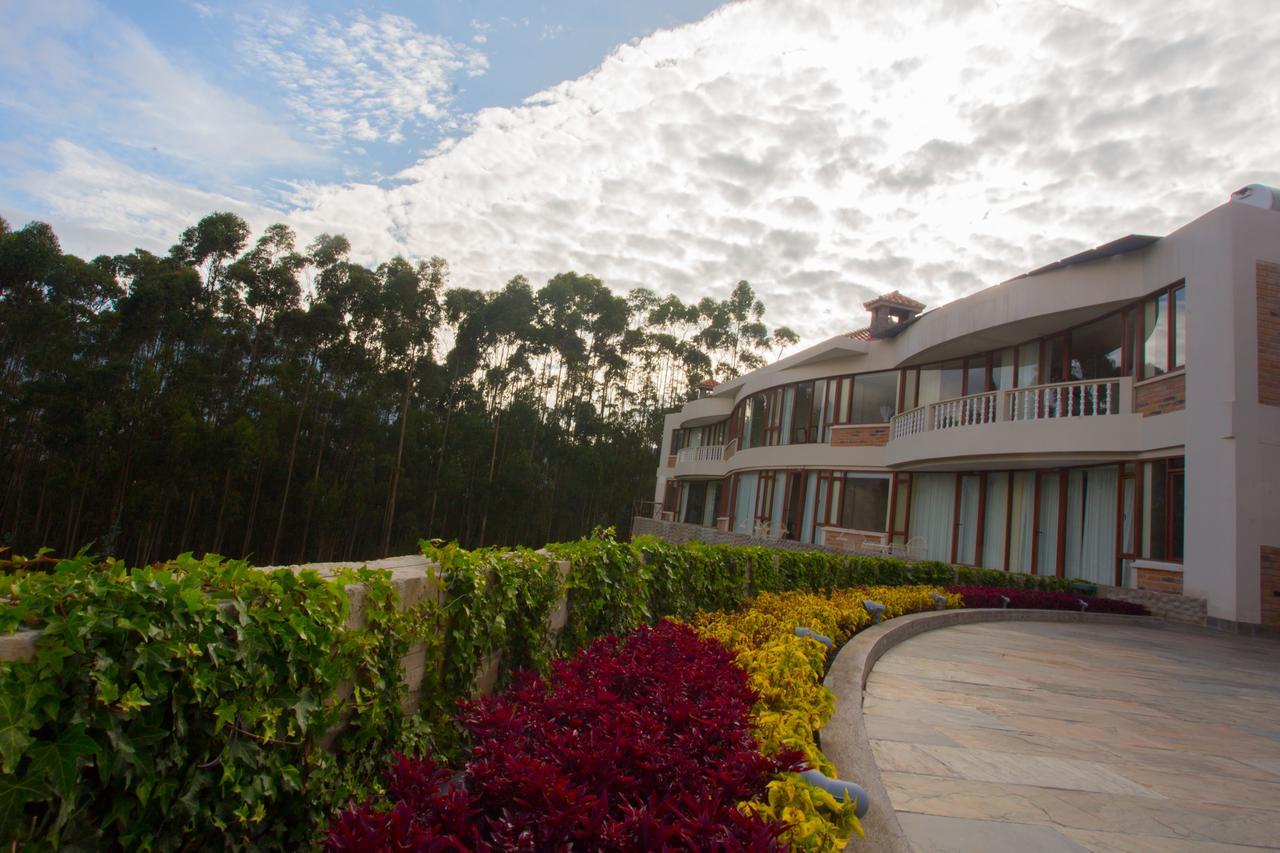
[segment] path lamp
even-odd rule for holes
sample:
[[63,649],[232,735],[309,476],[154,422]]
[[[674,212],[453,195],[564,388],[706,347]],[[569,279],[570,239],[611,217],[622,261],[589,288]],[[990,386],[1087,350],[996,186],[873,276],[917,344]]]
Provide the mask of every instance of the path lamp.
[[870,600],[864,600],[863,603],[864,608],[871,617],[871,625],[879,624],[886,610],[885,604]]

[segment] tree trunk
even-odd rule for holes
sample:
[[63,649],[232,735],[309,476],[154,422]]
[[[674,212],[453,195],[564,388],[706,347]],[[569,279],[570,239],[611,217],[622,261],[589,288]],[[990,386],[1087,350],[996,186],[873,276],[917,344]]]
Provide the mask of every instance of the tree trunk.
[[400,429],[395,460],[384,518],[380,552],[383,557],[389,556],[391,538],[394,525],[399,479],[406,433],[409,407],[412,389],[412,372],[406,369],[406,380],[400,412]]
[[304,395],[299,407],[292,436],[287,467],[286,479],[280,504],[280,509],[270,554],[269,563],[273,566],[276,561],[280,538],[287,509],[296,454],[301,425],[308,401],[310,388],[309,380],[304,386]]

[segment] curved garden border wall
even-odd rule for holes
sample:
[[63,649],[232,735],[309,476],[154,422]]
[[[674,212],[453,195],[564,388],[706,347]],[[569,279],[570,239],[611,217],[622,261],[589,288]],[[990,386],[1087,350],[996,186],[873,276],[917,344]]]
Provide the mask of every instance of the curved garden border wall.
[[[824,680],[824,685],[837,696],[835,713],[820,732],[822,749],[840,771],[840,777],[860,784],[869,794],[870,810],[862,821],[871,849],[893,853],[911,853],[911,848],[902,830],[882,781],[865,729],[862,707],[865,684],[874,665],[885,652],[907,639],[930,630],[984,622],[1094,622],[1160,628],[1164,623],[1149,616],[1024,609],[959,609],[905,615],[862,630],[838,652]],[[855,838],[848,849],[858,849],[861,843]]]

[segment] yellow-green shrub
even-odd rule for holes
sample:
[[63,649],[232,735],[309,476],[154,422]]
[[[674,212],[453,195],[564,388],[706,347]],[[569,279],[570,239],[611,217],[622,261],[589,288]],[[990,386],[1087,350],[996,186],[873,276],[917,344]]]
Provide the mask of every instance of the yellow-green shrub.
[[[936,607],[932,594],[945,592],[938,586],[889,587],[879,586],[834,590],[828,595],[806,592],[763,593],[750,601],[744,611],[699,613],[692,620],[693,627],[704,637],[715,639],[736,655],[737,663],[748,672],[751,686],[761,697],[753,711],[756,734],[762,750],[769,755],[783,749],[801,750],[812,767],[834,778],[837,770],[818,747],[816,733],[834,713],[834,696],[822,685],[829,649],[820,642],[795,635],[796,627],[807,627],[842,644],[871,622],[862,601],[870,599],[885,604],[885,619]],[[844,849],[853,833],[863,834],[852,802],[842,802],[795,774],[784,774],[769,784],[767,801],[744,803],[743,809],[787,823],[790,827],[784,838],[791,846],[806,850],[837,851]],[[960,597],[949,595],[947,607],[961,607]]]

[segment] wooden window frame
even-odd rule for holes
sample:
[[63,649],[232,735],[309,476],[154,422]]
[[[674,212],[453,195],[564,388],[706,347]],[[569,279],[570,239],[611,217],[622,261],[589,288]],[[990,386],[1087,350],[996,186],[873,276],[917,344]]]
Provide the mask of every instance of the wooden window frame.
[[1176,361],[1177,319],[1175,305],[1176,291],[1186,289],[1185,277],[1149,294],[1139,301],[1135,313],[1135,338],[1139,357],[1133,373],[1135,381],[1141,381],[1155,376],[1147,377],[1145,367],[1145,308],[1147,304],[1163,295],[1167,297],[1168,331],[1166,346],[1166,361],[1167,367],[1164,372],[1157,376],[1166,376],[1185,369],[1185,353],[1181,353],[1182,361]]

